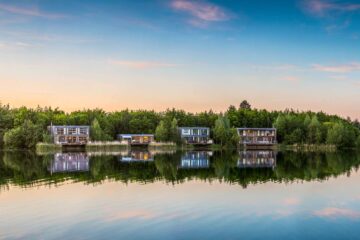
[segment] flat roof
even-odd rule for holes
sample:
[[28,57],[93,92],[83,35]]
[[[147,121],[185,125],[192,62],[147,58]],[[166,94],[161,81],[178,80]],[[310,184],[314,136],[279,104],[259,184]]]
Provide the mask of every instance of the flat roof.
[[87,125],[51,125],[48,127],[85,127],[89,128],[91,126]]
[[276,128],[236,128],[239,130],[276,130]]
[[177,127],[180,129],[209,129],[209,127]]
[[154,134],[119,134],[116,136],[123,136],[121,137],[132,136],[154,136]]

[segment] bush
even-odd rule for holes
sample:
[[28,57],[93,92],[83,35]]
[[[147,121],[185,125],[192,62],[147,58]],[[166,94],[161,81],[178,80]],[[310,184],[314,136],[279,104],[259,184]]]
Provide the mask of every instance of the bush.
[[28,149],[35,148],[36,144],[42,139],[43,133],[44,132],[41,126],[33,124],[30,120],[25,120],[23,124],[6,132],[4,136],[4,142],[6,147],[11,148],[23,148]]

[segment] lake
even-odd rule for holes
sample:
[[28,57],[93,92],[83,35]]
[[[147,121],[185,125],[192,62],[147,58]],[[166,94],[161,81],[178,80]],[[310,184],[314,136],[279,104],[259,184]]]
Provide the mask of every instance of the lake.
[[360,174],[358,170],[360,162],[360,154],[353,152],[316,153],[259,151],[223,152],[199,151],[170,151],[166,152],[135,149],[129,152],[122,152],[109,154],[73,152],[39,156],[32,152],[0,152],[0,239],[180,239],[360,239]]

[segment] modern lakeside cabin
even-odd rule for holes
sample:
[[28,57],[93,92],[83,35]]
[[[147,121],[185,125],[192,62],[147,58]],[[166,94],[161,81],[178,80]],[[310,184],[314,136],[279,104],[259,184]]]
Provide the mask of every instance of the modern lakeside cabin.
[[181,127],[177,128],[179,129],[180,136],[183,142],[187,144],[200,145],[209,145],[213,143],[213,142],[210,138],[210,128],[204,127]]
[[118,134],[117,137],[121,142],[128,142],[129,145],[140,145],[138,146],[144,145],[148,145],[152,142],[154,142],[154,135],[152,134]]
[[273,146],[277,144],[277,133],[275,128],[237,128],[237,131],[240,137],[240,144],[245,146],[245,147],[249,146],[250,147],[269,147]]
[[73,125],[63,126],[56,126],[52,125],[48,127],[49,132],[52,137],[54,144],[67,146],[65,145],[80,146],[86,145],[90,138],[90,127],[88,126],[77,126]]

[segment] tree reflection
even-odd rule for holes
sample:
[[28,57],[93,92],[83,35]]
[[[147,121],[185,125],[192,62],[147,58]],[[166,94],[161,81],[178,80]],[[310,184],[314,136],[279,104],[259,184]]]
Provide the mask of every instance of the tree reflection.
[[[216,180],[246,187],[250,184],[263,183],[268,181],[281,182],[324,180],[344,174],[350,174],[351,170],[358,170],[360,161],[360,154],[348,151],[344,152],[321,153],[317,152],[293,152],[289,151],[276,153],[267,151],[257,152],[210,152],[206,151],[176,152],[140,152],[138,149],[136,153],[126,153],[130,156],[135,156],[136,161],[122,161],[122,157],[114,155],[94,155],[82,153],[68,153],[53,155],[39,156],[32,152],[0,152],[0,186],[5,187],[11,184],[22,186],[31,186],[35,184],[57,184],[69,180],[91,184],[99,184],[106,180],[127,182],[136,182],[147,183],[161,180],[175,184],[193,179],[197,179],[211,182]],[[151,161],[146,160],[151,156]]]

